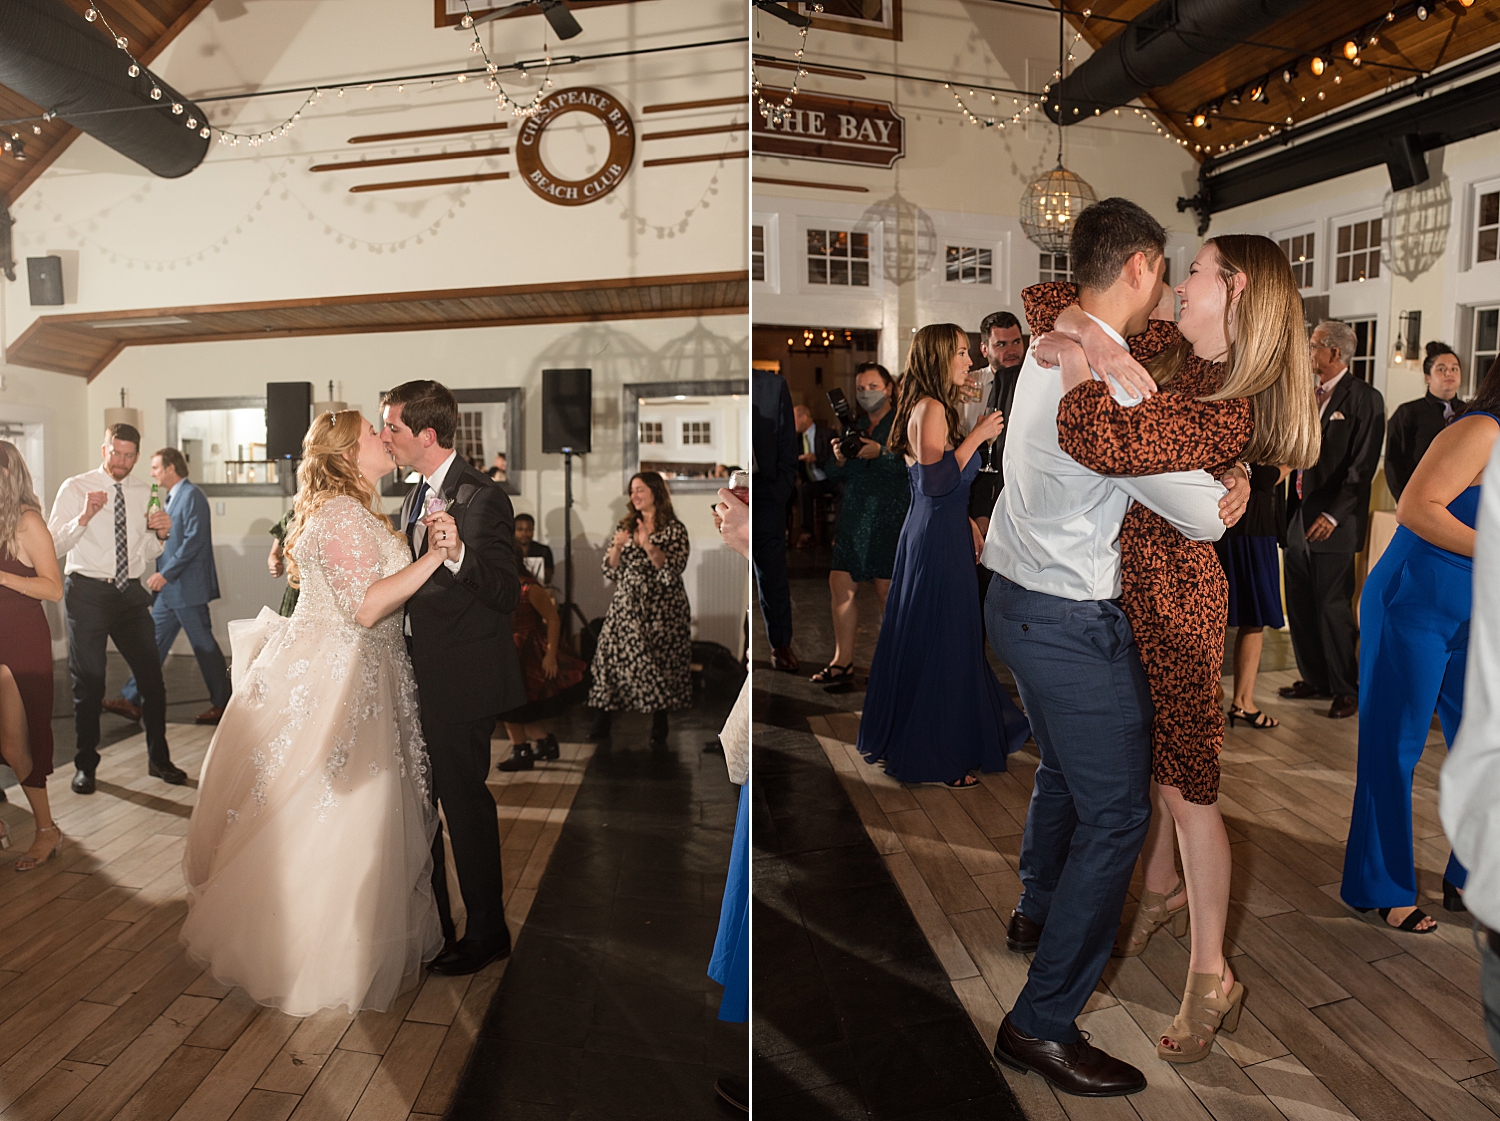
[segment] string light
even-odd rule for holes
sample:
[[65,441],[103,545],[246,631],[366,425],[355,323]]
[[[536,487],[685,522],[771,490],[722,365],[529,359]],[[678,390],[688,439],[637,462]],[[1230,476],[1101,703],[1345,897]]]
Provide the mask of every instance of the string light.
[[[789,91],[779,104],[773,104],[761,95],[763,83],[754,69],[754,63],[752,58],[752,84],[757,103],[757,109],[761,116],[772,126],[778,126],[783,123],[789,113],[801,79],[807,72],[803,67],[801,61],[805,54],[807,35],[811,25],[810,21],[799,29],[799,45],[793,56],[797,61],[796,72]],[[824,12],[823,4],[814,4],[811,9],[815,15]]]
[[[490,58],[484,46],[469,7],[468,0],[463,0],[465,13],[460,22],[462,27],[471,31],[473,37],[468,52],[482,56],[487,76],[486,87],[496,94],[496,106],[501,109],[509,108],[515,118],[531,118],[539,112],[547,90],[553,87],[554,83],[550,76],[552,62],[545,38],[543,47],[545,68],[539,88],[527,103],[516,102],[501,85],[497,76],[499,68]],[[459,83],[466,80],[466,75],[458,77]]]

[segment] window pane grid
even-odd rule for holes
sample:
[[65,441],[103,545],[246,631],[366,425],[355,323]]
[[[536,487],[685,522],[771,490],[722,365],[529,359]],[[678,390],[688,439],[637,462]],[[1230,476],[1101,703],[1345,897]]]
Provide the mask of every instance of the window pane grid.
[[1039,282],[1057,281],[1062,282],[1071,282],[1072,278],[1068,253],[1044,253],[1039,255]]
[[1476,263],[1500,259],[1500,191],[1486,193],[1480,196],[1477,211],[1477,219]]
[[641,421],[640,424],[639,443],[644,444],[660,445],[664,444],[663,427],[662,422]]
[[853,231],[808,229],[807,236],[808,283],[822,285],[869,286],[869,233]]
[[712,445],[712,421],[683,421],[682,426],[682,445]]
[[1377,320],[1372,318],[1360,320],[1347,320],[1350,326],[1354,328],[1356,337],[1355,353],[1348,363],[1350,372],[1367,383],[1373,384],[1375,368],[1377,337]]
[[1299,288],[1309,288],[1313,286],[1315,261],[1314,248],[1314,233],[1309,233],[1279,240],[1278,245],[1291,262],[1291,270]]
[[752,225],[751,272],[752,280],[765,281],[765,236],[764,227],[760,225]]
[[951,283],[978,284],[988,285],[992,283],[993,271],[993,251],[989,249],[948,245],[945,251],[945,281]]
[[1337,231],[1335,274],[1335,283],[1359,282],[1380,277],[1380,248],[1382,240],[1382,219],[1376,218],[1339,227]]

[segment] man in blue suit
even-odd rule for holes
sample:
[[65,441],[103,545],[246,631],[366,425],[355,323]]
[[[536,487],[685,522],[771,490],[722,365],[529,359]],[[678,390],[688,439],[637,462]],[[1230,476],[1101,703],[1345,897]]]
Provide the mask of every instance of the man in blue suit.
[[[157,595],[152,610],[159,656],[164,661],[180,630],[185,630],[209,691],[211,707],[196,718],[198,724],[217,724],[229,699],[231,688],[225,659],[214,637],[208,604],[220,596],[212,547],[209,504],[202,491],[187,479],[188,465],[181,451],[167,447],[152,456],[151,475],[163,494],[165,509],[172,518],[172,531],[157,562],[157,572],[146,579],[146,587]],[[123,687],[121,697],[104,700],[104,708],[130,719],[139,719],[141,699],[133,678]]]

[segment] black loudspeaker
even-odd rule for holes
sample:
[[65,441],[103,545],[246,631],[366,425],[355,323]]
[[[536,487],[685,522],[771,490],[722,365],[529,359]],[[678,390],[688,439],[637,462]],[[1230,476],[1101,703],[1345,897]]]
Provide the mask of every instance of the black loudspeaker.
[[266,399],[267,459],[300,459],[303,439],[310,425],[313,400],[313,384],[305,382],[288,383],[266,383]]
[[591,452],[591,369],[548,369],[542,371],[543,408],[542,413],[543,453],[562,453],[566,448],[576,455]]
[[1387,143],[1386,161],[1388,173],[1393,191],[1403,190],[1427,182],[1431,175],[1417,134],[1406,134],[1390,138]]
[[62,262],[60,256],[27,257],[30,302],[32,306],[63,305],[65,301],[62,274]]

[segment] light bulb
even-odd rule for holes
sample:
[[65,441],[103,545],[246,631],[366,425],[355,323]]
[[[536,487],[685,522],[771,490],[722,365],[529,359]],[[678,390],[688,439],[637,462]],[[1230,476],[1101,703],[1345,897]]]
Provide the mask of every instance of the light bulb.
[[466,13],[461,21],[461,24],[465,29],[473,27],[473,20],[472,15]]
[[94,8],[90,7],[85,13],[86,20],[93,23],[98,17],[98,13]]
[[205,126],[199,130],[200,137],[207,139],[211,134],[211,129]]
[[1345,41],[1342,49],[1345,59],[1352,60],[1357,57],[1360,49],[1358,43],[1352,39]]
[[154,100],[160,100],[162,96],[162,91],[158,88],[154,87],[151,91],[151,98]]
[[174,102],[172,106],[172,111],[174,115],[181,115],[184,111],[183,105]]
[[1327,64],[1321,56],[1315,56],[1311,59],[1310,66],[1310,70],[1314,76],[1321,77],[1327,68]]
[[139,78],[141,75],[141,68],[132,62],[130,65],[130,69],[124,72],[134,78]]

